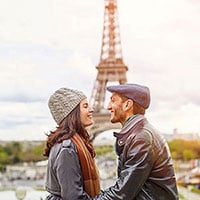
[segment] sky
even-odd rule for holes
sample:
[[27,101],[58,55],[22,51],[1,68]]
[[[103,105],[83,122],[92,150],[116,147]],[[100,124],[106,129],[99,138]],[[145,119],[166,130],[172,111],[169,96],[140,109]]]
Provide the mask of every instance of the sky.
[[[61,87],[68,87],[81,90],[90,98],[97,71],[95,67],[99,64],[100,58],[101,41],[103,28],[104,0],[16,0],[0,0],[0,140],[41,140],[46,139],[46,133],[54,129],[56,125],[51,116],[48,107],[48,99],[53,92]],[[180,133],[200,133],[200,12],[200,0],[118,0],[118,12],[123,59],[128,68],[127,77],[129,83],[135,83],[149,86],[151,93],[151,106],[146,112],[146,116],[151,123],[162,132],[171,134],[175,128]]]

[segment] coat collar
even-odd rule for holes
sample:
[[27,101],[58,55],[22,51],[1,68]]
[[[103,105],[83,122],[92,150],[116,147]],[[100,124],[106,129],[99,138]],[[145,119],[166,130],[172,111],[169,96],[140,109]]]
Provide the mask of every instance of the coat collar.
[[[123,127],[120,132],[115,132],[113,133],[116,138],[116,145],[117,145],[116,147],[118,152],[121,152],[121,147],[125,144],[127,139],[130,135],[137,134],[139,128],[140,129],[143,125],[141,124],[143,124],[146,119],[143,115],[137,115],[136,117],[129,121],[126,125],[126,126]],[[141,125],[139,125],[140,123]]]
[[139,122],[140,122],[140,121],[145,119],[144,115],[137,115],[133,118],[131,119],[133,120],[129,120],[125,125],[126,126],[123,126],[120,132],[114,132],[114,136],[118,138],[120,138],[124,136],[124,134],[125,134]]

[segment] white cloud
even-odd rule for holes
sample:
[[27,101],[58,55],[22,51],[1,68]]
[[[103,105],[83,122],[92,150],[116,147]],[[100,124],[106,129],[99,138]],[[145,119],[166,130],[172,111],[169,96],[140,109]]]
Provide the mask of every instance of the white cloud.
[[48,127],[50,123],[53,124],[49,117],[48,117],[50,113],[49,112],[46,104],[37,102],[1,102],[0,111],[0,138],[6,140],[13,139],[18,140],[29,139],[38,140],[45,139],[45,133],[48,133],[49,131]]
[[[0,0],[0,71],[0,86],[1,90],[0,97],[0,139],[22,138],[27,139],[43,138],[45,132],[55,126],[48,110],[47,103],[50,94],[60,87],[66,86],[83,90],[89,98],[98,71],[94,68],[99,63],[103,25],[104,1],[100,0],[87,0],[83,1],[61,0],[53,1],[41,0],[10,0],[4,1]],[[193,0],[158,0],[154,1],[144,0],[138,1],[118,0],[118,8],[122,49],[125,63],[129,68],[127,75],[128,81],[149,85],[152,95],[152,103],[147,115],[157,127],[166,132],[171,132],[175,128],[183,132],[200,132],[198,124],[200,117],[200,98],[199,94],[200,86],[199,76],[200,72],[200,13],[200,2]]]

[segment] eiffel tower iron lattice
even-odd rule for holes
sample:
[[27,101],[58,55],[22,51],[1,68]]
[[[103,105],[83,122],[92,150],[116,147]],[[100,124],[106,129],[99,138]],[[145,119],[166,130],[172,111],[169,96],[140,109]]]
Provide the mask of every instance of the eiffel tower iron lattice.
[[123,84],[127,82],[126,74],[128,67],[124,64],[122,54],[121,42],[120,37],[119,24],[118,19],[117,0],[105,0],[104,20],[103,29],[102,45],[101,48],[100,62],[96,68],[98,72],[92,92],[90,100],[90,105],[93,106],[95,113],[99,113],[104,110],[105,97],[106,91],[106,87],[108,82],[119,82],[119,84]]
[[119,124],[112,124],[110,121],[110,113],[106,112],[104,107],[106,92],[106,87],[108,82],[119,82],[119,84],[123,84],[127,82],[126,73],[128,71],[128,67],[124,64],[122,54],[119,26],[118,17],[117,4],[117,0],[105,0],[104,20],[103,29],[103,33],[101,50],[100,61],[96,68],[98,72],[92,92],[90,100],[90,105],[94,108],[94,112],[93,116],[94,122],[93,126],[91,126],[89,131],[91,134],[91,141],[100,133],[106,130],[120,128]]

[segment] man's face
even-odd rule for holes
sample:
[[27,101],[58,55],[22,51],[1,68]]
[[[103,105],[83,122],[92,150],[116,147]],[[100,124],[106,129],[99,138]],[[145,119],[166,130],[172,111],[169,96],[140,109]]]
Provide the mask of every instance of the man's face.
[[111,117],[110,120],[112,123],[116,123],[119,122],[123,125],[126,119],[126,114],[124,110],[124,106],[125,102],[124,103],[122,99],[117,93],[113,93],[111,97],[110,96],[110,100],[107,108],[111,113]]

